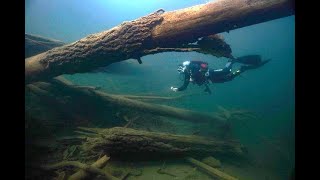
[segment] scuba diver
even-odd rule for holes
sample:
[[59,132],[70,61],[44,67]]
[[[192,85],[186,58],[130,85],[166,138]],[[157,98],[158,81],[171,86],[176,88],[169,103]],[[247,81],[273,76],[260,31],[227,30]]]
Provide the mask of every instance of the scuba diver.
[[[271,60],[262,61],[260,55],[248,55],[244,56],[237,58],[233,58],[228,61],[223,69],[210,69],[207,62],[199,61],[186,61],[179,65],[178,70],[179,74],[184,74],[184,82],[182,86],[177,88],[178,87],[171,87],[171,91],[172,90],[176,92],[185,90],[189,84],[191,82],[200,86],[203,85],[205,86],[205,92],[212,93],[208,85],[210,80],[213,83],[222,83],[233,80],[236,77],[247,70],[256,68],[260,67]],[[232,66],[235,62],[244,64],[237,71],[232,72]]]

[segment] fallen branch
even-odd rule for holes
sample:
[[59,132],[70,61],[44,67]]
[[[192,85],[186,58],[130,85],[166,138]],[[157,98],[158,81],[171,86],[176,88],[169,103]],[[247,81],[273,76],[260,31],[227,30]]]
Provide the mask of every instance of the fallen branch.
[[[92,175],[91,175],[84,170],[79,170],[79,171],[70,176],[68,180],[82,180],[90,178],[92,179],[93,178]],[[111,158],[105,155],[99,159],[90,166],[101,169],[102,168],[106,165],[107,161]]]
[[170,176],[173,177],[177,177],[177,176],[170,172],[166,170],[165,169],[165,160],[162,166],[162,167],[157,170],[157,173],[161,174],[165,174]]
[[105,93],[101,91],[93,90],[89,91],[94,95],[100,97],[105,101],[119,106],[128,108],[143,112],[154,114],[162,116],[167,116],[176,118],[187,121],[196,122],[211,122],[224,123],[224,121],[220,121],[212,116],[206,113],[201,113],[194,111],[177,108],[169,106],[152,104],[147,103],[130,99],[117,95],[112,95]]
[[123,127],[128,128],[137,118],[138,120],[139,116],[137,116],[131,119],[130,118],[129,120],[127,116],[123,116],[123,117],[127,122],[127,124]]
[[81,163],[77,161],[63,161],[65,162],[61,162],[56,164],[42,166],[44,169],[49,170],[62,168],[67,166],[71,166],[79,168],[87,172],[94,173],[92,174],[100,175],[107,180],[119,180],[118,178],[114,177],[111,175],[105,172],[98,168]]
[[123,97],[131,99],[144,100],[174,100],[179,99],[190,95],[188,94],[189,95],[183,94],[185,95],[182,95],[171,97],[154,96],[146,96],[130,95],[120,95]]
[[189,157],[185,159],[187,160],[187,161],[204,171],[215,178],[221,179],[224,180],[237,180],[237,178],[235,178],[217,169],[207,165],[193,158]]

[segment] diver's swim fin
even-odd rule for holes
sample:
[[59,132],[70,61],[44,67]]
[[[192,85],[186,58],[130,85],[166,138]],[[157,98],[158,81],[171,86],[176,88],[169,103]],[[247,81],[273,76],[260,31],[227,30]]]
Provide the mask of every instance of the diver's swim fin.
[[268,60],[265,60],[259,63],[257,66],[260,67],[269,62],[270,61],[272,60],[270,59],[266,59]]
[[247,56],[242,56],[235,59],[234,62],[236,62],[248,65],[259,65],[262,61],[261,56],[259,55],[245,55]]
[[255,69],[262,66],[270,61],[272,59],[268,59],[268,60],[261,61],[259,64],[251,65],[244,65],[240,67],[240,71],[244,71],[250,69]]

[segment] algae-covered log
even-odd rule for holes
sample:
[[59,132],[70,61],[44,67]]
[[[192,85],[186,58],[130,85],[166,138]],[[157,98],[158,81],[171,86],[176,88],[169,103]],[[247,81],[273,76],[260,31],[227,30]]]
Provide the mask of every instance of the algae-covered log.
[[147,95],[149,96],[141,95],[129,95],[123,94],[125,95],[121,95],[121,96],[126,98],[138,100],[145,101],[165,101],[178,100],[184,97],[187,97],[191,95],[192,94],[184,94],[177,96],[164,97],[162,96],[155,96]]
[[[212,54],[217,56],[232,57],[230,48],[224,43],[218,43],[215,41],[222,42],[221,39],[215,36],[210,36],[218,33],[275,19],[288,16],[294,14],[294,8],[292,5],[292,0],[219,0],[201,5],[165,13],[161,10],[133,21],[125,22],[118,26],[106,31],[90,35],[73,43],[52,49],[48,51],[26,59],[25,66],[25,82],[29,83],[33,81],[46,80],[62,74],[68,74],[91,71],[99,67],[106,66],[112,63],[126,60],[131,58],[136,59],[141,63],[141,57],[150,54],[167,51],[195,51]],[[188,46],[188,44],[199,40],[198,45]],[[212,46],[213,43],[220,46]],[[202,37],[207,37],[209,38],[198,39]]]
[[87,165],[77,161],[64,161],[59,163],[47,165],[45,165],[41,167],[47,170],[50,170],[57,169],[69,166],[71,166],[79,168],[86,172],[98,175],[100,175],[103,179],[108,180],[121,180],[100,169],[96,167]]
[[150,158],[156,156],[165,155],[168,157],[171,155],[176,157],[188,155],[204,156],[211,155],[223,155],[239,157],[245,155],[244,147],[239,142],[230,140],[226,141],[213,138],[207,138],[199,136],[189,135],[179,135],[163,133],[143,131],[120,127],[116,127],[108,129],[79,128],[83,130],[96,133],[96,137],[88,137],[86,141],[82,146],[84,152],[88,154],[95,154],[102,151],[107,154],[118,157],[126,157],[128,156],[144,158]]
[[[155,104],[144,102],[138,100],[127,98],[121,95],[116,95],[107,93],[90,86],[79,86],[75,85],[63,77],[60,76],[53,79],[50,83],[40,82],[29,84],[25,88],[31,91],[30,92],[34,93],[42,98],[43,100],[50,101],[52,105],[60,111],[64,113],[69,114],[63,107],[67,106],[63,102],[64,100],[62,96],[61,99],[57,98],[53,95],[57,92],[63,92],[65,97],[69,97],[71,96],[78,95],[84,97],[79,100],[89,99],[94,100],[101,103],[90,105],[93,106],[98,105],[107,107],[116,108],[127,108],[133,111],[167,117],[175,118],[180,120],[193,122],[200,123],[210,123],[214,129],[215,128],[226,125],[227,122],[216,116],[215,115],[203,112],[199,112],[186,109],[169,106]],[[149,98],[146,96],[131,96],[127,95],[125,96],[136,98]],[[151,99],[163,99],[160,97],[152,97],[151,95]],[[165,99],[174,99],[174,97],[162,97]],[[71,100],[76,103],[79,99],[75,98]],[[69,113],[70,115],[75,114],[71,110]],[[178,99],[182,96],[177,96]],[[97,107],[98,110],[102,108]]]
[[[94,176],[88,172],[84,170],[79,170],[79,171],[75,173],[68,178],[68,180],[79,180],[90,179],[91,177],[91,180]],[[106,164],[107,162],[110,158],[105,155],[99,159],[91,165],[93,167],[102,169]]]
[[76,93],[80,93],[85,96],[96,98],[107,104],[114,106],[118,106],[124,108],[129,108],[133,110],[141,112],[150,113],[156,115],[171,117],[176,118],[187,121],[196,122],[208,122],[220,124],[224,124],[225,122],[218,119],[211,115],[207,113],[188,110],[169,106],[153,104],[127,98],[123,97],[120,95],[116,95],[108,94],[102,91],[91,88],[81,88],[74,86],[71,82],[60,76],[53,79],[52,83],[59,84],[61,89],[67,89],[72,91]]
[[238,179],[232,176],[217,169],[207,165],[206,164],[199,161],[193,158],[189,157],[185,159],[203,171],[207,173],[215,178],[217,178],[223,180],[238,180]]

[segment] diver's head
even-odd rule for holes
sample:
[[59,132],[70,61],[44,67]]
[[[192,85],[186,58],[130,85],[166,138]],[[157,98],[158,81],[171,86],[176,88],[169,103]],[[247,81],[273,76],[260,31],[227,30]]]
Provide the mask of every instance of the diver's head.
[[203,72],[207,72],[208,70],[208,64],[206,63],[202,63],[200,66],[200,70],[198,71]]

